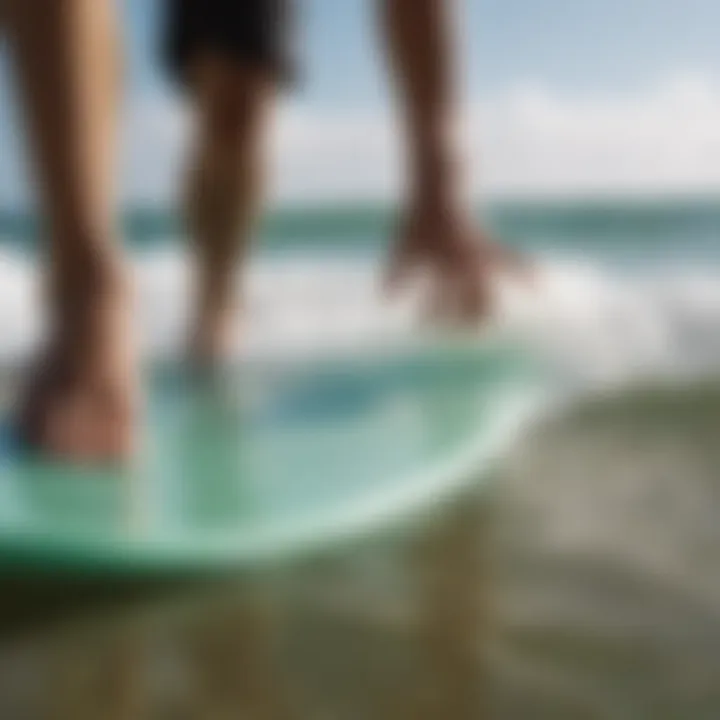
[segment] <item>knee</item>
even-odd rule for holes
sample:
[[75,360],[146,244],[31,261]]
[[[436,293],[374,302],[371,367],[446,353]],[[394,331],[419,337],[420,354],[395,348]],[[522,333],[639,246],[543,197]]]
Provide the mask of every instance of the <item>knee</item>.
[[264,111],[267,95],[261,83],[257,82],[255,78],[246,76],[236,71],[218,82],[206,98],[204,113],[204,132],[207,142],[218,151],[230,155],[243,150],[259,140],[259,134],[262,130],[265,117]]

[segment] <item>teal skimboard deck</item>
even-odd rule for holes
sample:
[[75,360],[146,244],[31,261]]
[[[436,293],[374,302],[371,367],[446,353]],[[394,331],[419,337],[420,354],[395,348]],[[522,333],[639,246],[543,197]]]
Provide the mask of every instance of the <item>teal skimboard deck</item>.
[[321,360],[271,360],[240,363],[211,382],[190,380],[179,366],[156,367],[149,374],[144,446],[131,470],[100,471],[48,463],[21,453],[13,441],[7,416],[0,440],[0,567],[127,573],[176,573],[229,570],[301,553],[386,527],[423,510],[465,484],[486,476],[489,463],[506,451],[537,406],[535,381],[518,353],[498,348],[448,346]]

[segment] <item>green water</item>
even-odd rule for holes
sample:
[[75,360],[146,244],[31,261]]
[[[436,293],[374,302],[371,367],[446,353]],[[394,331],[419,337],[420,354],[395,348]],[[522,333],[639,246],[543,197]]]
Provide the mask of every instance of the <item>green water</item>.
[[[524,247],[575,245],[579,242],[587,246],[639,242],[651,245],[672,245],[682,237],[686,246],[701,243],[715,244],[720,223],[720,201],[717,197],[699,198],[690,197],[637,200],[508,201],[491,203],[477,209],[477,215],[501,237],[514,244]],[[337,249],[384,247],[395,220],[395,211],[387,206],[367,204],[277,210],[268,214],[261,226],[259,241],[261,247],[276,250],[313,247]],[[171,211],[146,208],[129,208],[123,214],[121,220],[126,238],[131,245],[142,246],[176,237],[182,229],[177,217]],[[32,213],[0,209],[0,241],[23,245],[37,235],[37,223]]]
[[[164,588],[161,597],[145,588],[110,587],[89,582],[40,584],[33,578],[3,578],[0,648],[0,717],[4,718],[178,718],[232,717],[445,720],[716,720],[720,715],[720,442],[720,405],[717,380],[695,374],[692,363],[683,379],[661,383],[636,372],[636,387],[615,386],[545,421],[519,443],[494,481],[495,493],[462,493],[416,527],[380,536],[309,563],[278,568],[233,585]],[[696,347],[716,348],[720,330],[717,296],[720,285],[720,203],[714,199],[661,200],[640,202],[511,203],[486,210],[497,233],[545,258],[565,255],[608,268],[611,290],[622,277],[623,286],[613,323],[643,311],[662,350],[683,351],[692,361]],[[268,218],[258,242],[270,252],[345,252],[362,255],[385,246],[392,218],[386,209],[360,207],[283,213]],[[133,213],[125,218],[130,245],[149,247],[172,241],[177,228],[166,213]],[[27,249],[34,237],[28,218],[0,213],[0,236]],[[607,361],[642,367],[633,324]],[[660,265],[666,276],[653,293],[644,295],[637,270]],[[603,297],[579,284],[562,304],[591,308]],[[682,286],[677,294],[663,292],[672,282]],[[584,356],[589,363],[597,354],[593,345]]]

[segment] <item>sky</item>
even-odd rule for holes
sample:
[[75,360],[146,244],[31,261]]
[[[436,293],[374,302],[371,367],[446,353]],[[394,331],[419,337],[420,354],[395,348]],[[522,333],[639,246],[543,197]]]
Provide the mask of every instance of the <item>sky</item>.
[[[459,0],[459,53],[463,69],[463,135],[470,189],[476,196],[720,192],[720,4],[715,0]],[[271,202],[279,204],[380,199],[396,196],[401,186],[401,153],[391,98],[383,71],[381,46],[375,36],[372,0],[300,0],[297,35],[300,81],[283,99],[272,137]],[[125,205],[173,203],[191,124],[184,100],[168,82],[156,48],[162,22],[162,0],[118,0],[123,21],[126,66],[122,126],[122,198]],[[5,57],[0,59],[0,207],[25,204],[29,196],[18,116]]]

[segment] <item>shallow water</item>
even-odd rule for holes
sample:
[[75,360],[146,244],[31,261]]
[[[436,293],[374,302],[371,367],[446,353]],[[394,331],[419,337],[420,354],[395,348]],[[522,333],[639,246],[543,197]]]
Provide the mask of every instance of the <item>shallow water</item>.
[[4,592],[4,630],[0,644],[2,717],[236,717],[241,709],[250,717],[427,718],[716,718],[720,712],[720,571],[716,562],[720,545],[720,445],[716,442],[720,411],[720,393],[706,385],[693,389],[654,391],[590,402],[532,432],[495,479],[494,492],[465,495],[405,529],[301,563],[279,567],[242,582],[154,588],[52,583],[20,591],[22,580]]
[[[534,209],[509,222],[540,258],[539,280],[532,293],[516,285],[499,287],[502,311],[497,330],[524,341],[545,360],[566,409],[534,428],[496,476],[492,493],[464,494],[411,525],[303,562],[274,568],[238,583],[205,583],[199,587],[109,587],[102,583],[29,583],[27,578],[3,578],[0,648],[0,718],[214,718],[246,716],[253,718],[488,718],[500,720],[601,718],[710,719],[720,718],[720,524],[720,385],[712,379],[720,360],[720,271],[717,263],[720,210],[713,204],[681,211],[657,205],[627,215],[609,206],[589,212]],[[385,306],[376,296],[375,260],[355,247],[351,253],[261,257],[250,272],[243,342],[252,353],[323,350],[406,341],[413,333],[414,302]],[[147,353],[173,352],[181,341],[188,298],[185,261],[175,249],[149,248],[134,264],[140,292],[140,330]],[[32,268],[17,252],[0,253],[0,359],[26,354],[40,332],[41,316],[32,309]]]
[[503,579],[498,579],[504,628],[498,687],[506,689],[497,717],[710,718],[720,713],[720,696],[716,681],[720,668],[720,575],[717,564],[720,539],[717,517],[720,506],[720,451],[716,437],[720,419],[720,396],[712,384],[693,388],[649,391],[596,402],[543,429],[513,461],[507,482],[502,539],[497,540]]

